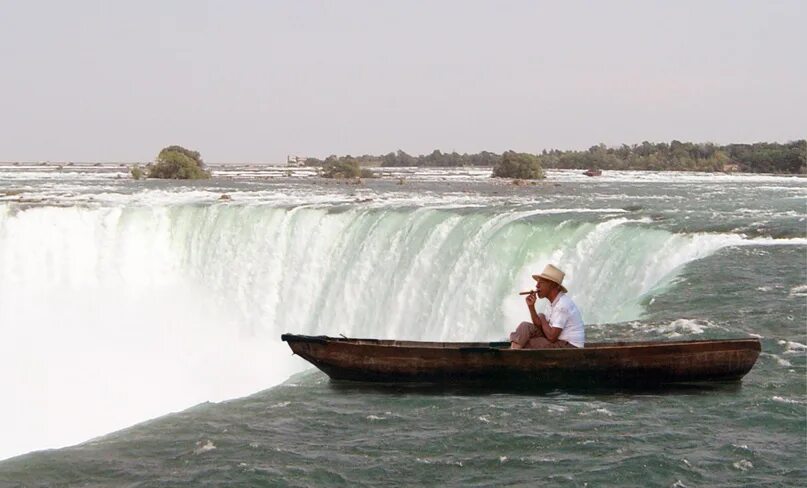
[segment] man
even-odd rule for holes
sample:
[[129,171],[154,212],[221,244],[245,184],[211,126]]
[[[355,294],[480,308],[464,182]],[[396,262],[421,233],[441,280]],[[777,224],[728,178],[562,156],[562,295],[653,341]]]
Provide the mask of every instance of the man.
[[[585,341],[585,329],[581,314],[574,302],[567,296],[567,290],[562,284],[565,273],[553,265],[548,263],[541,274],[531,276],[537,281],[536,290],[529,293],[525,299],[533,322],[522,322],[510,336],[511,349],[562,348],[583,348]],[[536,298],[546,298],[551,303],[547,315],[537,313],[535,307]]]

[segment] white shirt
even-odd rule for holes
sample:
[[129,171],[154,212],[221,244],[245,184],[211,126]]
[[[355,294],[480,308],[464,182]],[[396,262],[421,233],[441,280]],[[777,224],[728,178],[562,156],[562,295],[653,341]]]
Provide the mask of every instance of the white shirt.
[[550,303],[548,317],[549,324],[553,327],[562,329],[559,339],[564,340],[577,347],[584,347],[585,339],[585,329],[581,313],[573,301],[564,293],[559,293],[556,297],[554,301]]

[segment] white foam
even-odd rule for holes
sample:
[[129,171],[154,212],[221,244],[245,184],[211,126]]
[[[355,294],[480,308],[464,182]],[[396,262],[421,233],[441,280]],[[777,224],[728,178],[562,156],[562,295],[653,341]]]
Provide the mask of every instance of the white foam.
[[193,452],[197,455],[216,449],[216,447],[211,440],[207,440],[203,441],[197,441],[196,446]]
[[172,226],[164,209],[124,212],[117,209],[38,208],[11,218],[0,214],[0,308],[0,323],[4,324],[0,346],[0,366],[21,373],[2,376],[2,390],[14,398],[25,398],[25,402],[0,402],[0,459],[32,450],[66,446],[205,401],[218,401],[249,394],[277,383],[307,366],[300,358],[292,358],[285,344],[279,343],[276,332],[247,327],[242,312],[183,271],[169,236],[182,228]]
[[806,401],[797,399],[781,397],[782,396],[774,396],[773,395],[772,400],[777,402],[789,404],[807,404],[807,402]]
[[800,285],[795,287],[794,287],[790,290],[789,295],[792,296],[807,296],[807,285]]
[[740,461],[733,463],[734,468],[735,468],[741,471],[747,471],[753,468],[753,464],[748,460],[744,459],[740,460]]
[[743,239],[734,245],[751,245],[758,246],[756,245],[769,246],[780,246],[785,245],[802,246],[807,245],[807,238],[784,238],[762,237],[755,237],[757,238]]
[[443,460],[434,458],[431,459],[427,458],[415,458],[416,462],[424,464],[439,464],[452,466],[463,467],[463,463],[460,461]]
[[[204,189],[181,187],[170,190],[152,190],[146,182],[141,182],[143,190],[131,193],[131,187],[139,183],[129,180],[129,168],[118,165],[74,165],[58,171],[55,165],[41,166],[22,166],[0,165],[0,173],[5,181],[37,181],[36,187],[30,189],[50,202],[65,203],[87,201],[126,205],[139,203],[153,205],[210,202],[217,199],[226,191],[235,202],[268,203],[275,202],[285,205],[328,204],[355,202],[357,195],[368,194],[377,198],[369,188],[357,187],[351,191],[355,196],[345,194],[345,185],[306,185],[296,188],[292,186],[267,190],[241,191],[224,190],[216,187],[231,186],[230,180],[260,181],[269,178],[282,178],[291,173],[295,181],[304,181],[313,177],[317,171],[313,168],[293,168],[265,165],[211,166],[215,179],[209,181]],[[546,180],[538,185],[547,183],[582,182],[590,183],[592,190],[589,196],[599,201],[606,200],[623,201],[625,196],[595,191],[598,187],[618,183],[645,183],[650,182],[702,184],[709,188],[711,193],[719,193],[721,187],[732,189],[748,183],[766,183],[755,188],[780,193],[785,189],[801,194],[807,192],[804,179],[769,175],[730,175],[706,173],[624,171],[608,171],[601,177],[592,180],[577,170],[558,170],[548,169]],[[403,185],[398,192],[386,194],[381,199],[390,203],[484,206],[514,203],[545,203],[553,200],[532,194],[504,195],[486,195],[462,189],[454,193],[410,191]],[[510,180],[490,179],[491,168],[373,168],[385,178],[400,178],[438,182],[484,181],[510,187]],[[681,195],[645,195],[641,200],[681,200]],[[766,214],[765,210],[740,208],[739,212]],[[790,210],[776,215],[801,215]],[[126,179],[125,186],[115,180]],[[623,211],[620,209],[602,209],[609,211]]]
[[798,405],[803,405],[807,404],[807,403],[804,399],[790,398],[783,397],[779,396],[775,396],[771,399],[776,402],[793,404]]
[[668,324],[655,327],[651,329],[670,338],[676,338],[686,334],[702,334],[708,328],[714,327],[714,324],[704,320],[688,319],[678,319]]
[[[594,187],[614,182],[633,183],[653,182],[708,183],[734,186],[750,183],[760,183],[759,188],[770,190],[793,190],[792,184],[802,183],[797,176],[741,173],[709,173],[705,172],[606,170],[598,178],[591,178],[584,175],[582,170],[549,168],[544,171],[548,181],[571,182],[586,182]],[[86,178],[105,178],[130,177],[130,169],[135,163],[96,164],[92,163],[49,162],[44,164],[17,164],[0,163],[0,171],[13,176],[24,175],[33,175],[38,178],[51,177],[55,179]],[[395,178],[403,177],[408,180],[433,180],[464,181],[487,180],[491,179],[492,167],[370,167],[369,169],[380,176]],[[318,167],[291,167],[261,163],[251,164],[218,164],[207,164],[213,175],[217,177],[246,179],[283,178],[290,176],[295,178],[316,176]],[[509,184],[509,180],[503,179],[503,184]]]
[[784,354],[792,354],[807,350],[807,345],[797,342],[793,341],[779,340],[777,343],[785,347]]
[[579,414],[580,416],[601,415],[609,416],[609,417],[614,415],[614,413],[604,407],[599,407],[601,408],[596,408],[592,410],[581,411]]
[[763,352],[759,354],[764,357],[771,357],[780,366],[790,368],[792,365],[788,360],[781,357],[775,354],[767,353],[768,352]]

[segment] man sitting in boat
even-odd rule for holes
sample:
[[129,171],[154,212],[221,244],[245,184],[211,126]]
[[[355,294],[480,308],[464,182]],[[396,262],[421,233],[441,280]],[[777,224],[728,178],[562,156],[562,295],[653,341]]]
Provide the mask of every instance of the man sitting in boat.
[[[565,273],[553,265],[548,263],[541,274],[531,276],[537,281],[536,290],[530,291],[525,299],[533,322],[522,322],[510,336],[511,349],[566,348],[580,348],[584,346],[585,340],[585,329],[580,311],[572,300],[567,294],[567,290],[562,284]],[[535,307],[536,298],[545,298],[550,302],[548,314],[537,314]]]

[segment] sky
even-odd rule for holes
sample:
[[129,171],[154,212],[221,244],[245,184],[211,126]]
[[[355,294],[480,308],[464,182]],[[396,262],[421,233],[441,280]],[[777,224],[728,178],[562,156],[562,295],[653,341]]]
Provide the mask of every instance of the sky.
[[199,151],[208,163],[285,163],[287,155],[306,156],[381,154],[400,149],[416,156],[434,151],[468,153],[511,150],[536,153],[544,149],[584,149],[599,143],[614,145],[677,140],[723,144],[794,140],[807,137],[807,1],[790,1],[416,1],[306,1],[190,0],[88,1],[0,0],[0,161],[151,161],[163,146],[178,144]]

